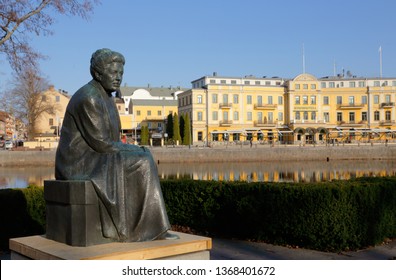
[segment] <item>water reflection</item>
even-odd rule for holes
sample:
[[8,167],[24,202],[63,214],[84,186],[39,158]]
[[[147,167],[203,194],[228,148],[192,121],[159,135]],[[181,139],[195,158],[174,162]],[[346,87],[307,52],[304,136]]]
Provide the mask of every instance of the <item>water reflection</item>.
[[[396,176],[396,160],[389,161],[383,160],[371,160],[369,161],[332,161],[326,162],[306,161],[302,162],[252,163],[226,163],[162,164],[158,165],[159,178],[163,179],[174,178],[180,179],[185,178],[199,180],[216,180],[239,181],[237,180],[252,182],[262,181],[269,182],[313,182],[326,181],[336,179],[348,179],[357,177],[368,176],[372,177],[381,176]],[[54,167],[25,167],[21,168],[13,167],[0,167],[0,188],[23,188],[31,184],[42,186],[44,180],[54,179]]]
[[336,179],[348,179],[357,177],[368,176],[372,177],[379,176],[389,176],[396,175],[396,161],[371,160],[369,161],[339,161],[319,162],[315,161],[293,162],[283,162],[271,163],[267,162],[257,163],[223,163],[185,164],[160,164],[158,167],[160,178],[164,179],[171,178],[186,178],[198,180],[212,180],[241,181],[256,182],[260,181],[269,182],[315,182],[326,181]]

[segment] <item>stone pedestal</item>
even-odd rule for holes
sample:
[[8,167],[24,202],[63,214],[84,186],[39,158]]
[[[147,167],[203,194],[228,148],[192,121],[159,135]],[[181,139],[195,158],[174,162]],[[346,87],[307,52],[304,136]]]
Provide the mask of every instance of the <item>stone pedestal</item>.
[[46,237],[53,240],[73,246],[89,246],[111,242],[112,241],[102,236],[102,232],[99,209],[99,204],[97,195],[91,181],[70,181],[48,180],[44,182],[44,196],[46,203]]
[[33,236],[10,239],[11,260],[21,259],[50,260],[147,260],[151,259],[188,260],[210,260],[210,250],[212,246],[211,238],[204,237],[176,232],[172,232],[179,235],[181,239],[175,240],[159,240],[143,242],[121,243],[116,242],[85,247],[68,246],[69,245],[45,238],[45,236]]

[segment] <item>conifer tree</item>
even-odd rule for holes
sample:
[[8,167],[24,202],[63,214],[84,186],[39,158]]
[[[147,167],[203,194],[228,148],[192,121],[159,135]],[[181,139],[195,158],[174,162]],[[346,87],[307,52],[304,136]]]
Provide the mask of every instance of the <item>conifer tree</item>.
[[175,111],[173,118],[173,136],[172,138],[175,142],[176,144],[176,141],[180,141],[178,142],[181,143],[181,139],[179,127],[179,119],[177,114]]
[[183,144],[186,145],[190,145],[191,143],[191,125],[189,115],[190,114],[186,113],[184,119],[184,133]]

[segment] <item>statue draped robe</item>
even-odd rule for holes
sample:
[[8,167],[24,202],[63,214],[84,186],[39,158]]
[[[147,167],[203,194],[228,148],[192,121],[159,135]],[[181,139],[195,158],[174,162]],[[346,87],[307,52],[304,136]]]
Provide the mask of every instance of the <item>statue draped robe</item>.
[[97,81],[92,80],[73,95],[67,107],[63,123],[59,145],[56,153],[55,170],[55,176],[57,180],[91,180],[98,196],[101,219],[102,231],[104,237],[123,242],[146,241],[155,239],[167,231],[170,227],[160,186],[156,165],[149,151],[141,147],[122,143],[120,139],[120,131],[121,127],[119,115],[112,96],[107,93]]

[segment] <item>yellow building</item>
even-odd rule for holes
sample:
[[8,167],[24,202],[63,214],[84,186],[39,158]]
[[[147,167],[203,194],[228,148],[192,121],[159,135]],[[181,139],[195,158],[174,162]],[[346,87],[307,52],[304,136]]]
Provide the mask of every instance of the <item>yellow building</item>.
[[140,130],[142,126],[148,126],[151,138],[156,139],[160,139],[164,137],[164,133],[166,130],[166,121],[169,114],[174,114],[177,110],[178,103],[177,102],[178,94],[185,90],[178,87],[175,88],[171,87],[127,87],[125,86],[120,88],[122,99],[124,103],[124,109],[118,107],[120,113],[122,130],[123,134],[133,138],[129,141],[140,140]]
[[346,77],[342,76],[317,78],[309,74],[301,74],[293,79],[289,79],[246,76],[242,78],[230,77],[221,77],[215,73],[211,76],[205,76],[192,82],[192,89],[179,94],[179,113],[189,113],[192,121],[193,142],[209,144],[215,142],[236,142],[252,140],[256,143],[301,143],[316,143],[393,140],[396,128],[395,121],[396,78],[370,78]]
[[272,78],[258,78],[251,76],[247,76],[243,78],[229,77],[223,77],[217,76],[215,72],[213,76],[206,76],[192,82],[192,89],[182,93],[179,96],[179,114],[188,113],[192,122],[192,128],[193,142],[196,143],[202,142],[206,143],[220,141],[236,141],[256,140],[261,142],[272,141],[276,132],[283,129],[285,117],[284,104],[285,97],[284,80],[276,77]]
[[71,97],[66,91],[60,90],[55,90],[54,86],[50,86],[48,90],[42,93],[42,102],[45,102],[54,106],[55,112],[54,114],[49,114],[45,112],[40,115],[36,122],[36,131],[35,138],[42,138],[39,140],[46,141],[57,140],[63,121],[66,108]]

